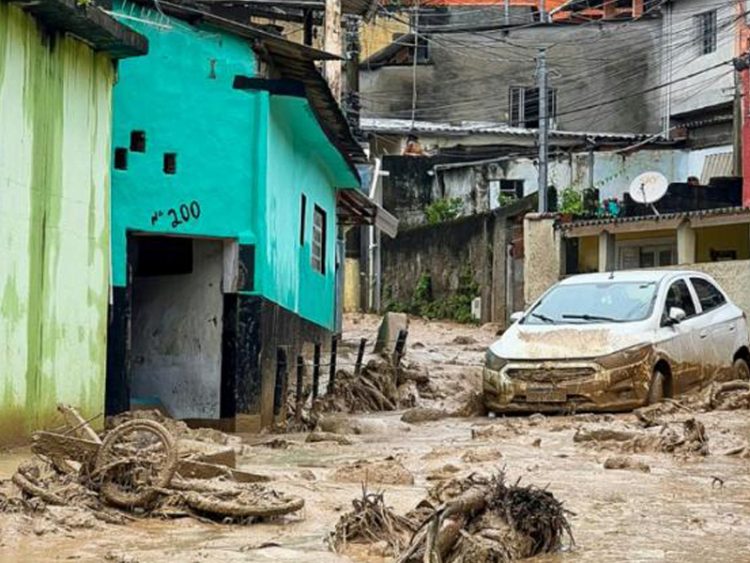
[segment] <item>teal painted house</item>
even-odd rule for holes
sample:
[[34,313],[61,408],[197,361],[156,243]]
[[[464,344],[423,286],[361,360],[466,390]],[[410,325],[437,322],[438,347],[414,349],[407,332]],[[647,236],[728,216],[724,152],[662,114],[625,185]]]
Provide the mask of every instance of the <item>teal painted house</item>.
[[120,63],[113,101],[112,242],[113,303],[109,329],[107,409],[110,414],[143,404],[160,406],[179,419],[239,421],[245,430],[267,425],[280,413],[286,386],[286,373],[305,344],[325,341],[335,328],[338,214],[365,211],[354,160],[363,156],[314,61],[332,56],[261,31],[176,4],[161,3],[158,12],[148,3],[122,2],[114,8],[119,17],[150,40],[149,56]]

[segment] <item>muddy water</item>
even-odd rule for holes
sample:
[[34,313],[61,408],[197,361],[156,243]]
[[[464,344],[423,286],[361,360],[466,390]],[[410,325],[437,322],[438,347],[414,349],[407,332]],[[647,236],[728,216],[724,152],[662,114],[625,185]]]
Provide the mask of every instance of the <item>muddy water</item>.
[[[0,563],[20,561],[161,561],[292,561],[297,562],[382,561],[362,548],[351,558],[330,554],[324,541],[343,511],[349,510],[351,500],[361,494],[361,484],[331,479],[335,469],[351,461],[396,458],[416,477],[413,485],[367,485],[372,490],[385,490],[386,502],[402,513],[413,507],[434,482],[433,477],[506,468],[510,479],[548,487],[575,514],[570,517],[577,544],[571,551],[535,560],[549,562],[678,561],[682,563],[713,561],[750,561],[750,461],[720,454],[750,438],[750,412],[738,411],[697,415],[706,426],[712,453],[705,458],[681,459],[665,452],[633,455],[650,466],[650,472],[603,469],[603,462],[613,453],[573,441],[574,430],[585,422],[582,417],[548,417],[538,422],[527,419],[451,418],[407,427],[399,421],[399,412],[361,417],[372,432],[352,437],[355,445],[306,444],[302,435],[277,436],[290,442],[286,449],[249,446],[240,464],[250,470],[275,475],[275,488],[304,497],[307,505],[301,513],[280,522],[242,527],[199,523],[193,520],[142,520],[125,527],[98,524],[92,529],[44,529],[23,516],[0,514]],[[456,335],[469,333],[443,324],[432,330],[420,324],[413,327],[411,356],[428,365],[444,384],[444,395],[436,400],[436,405],[450,405],[457,393],[476,384],[476,365],[481,362],[482,347],[494,337],[491,332],[473,331],[477,343],[461,346],[450,344]],[[0,457],[0,475],[6,475],[18,458]],[[633,422],[633,416],[623,415],[599,424],[619,425]],[[486,438],[472,439],[472,429],[485,431]],[[360,325],[360,334],[367,334],[373,327]],[[258,443],[258,436],[247,436],[247,443]],[[725,481],[717,487],[714,476]],[[464,459],[488,459],[479,462]]]

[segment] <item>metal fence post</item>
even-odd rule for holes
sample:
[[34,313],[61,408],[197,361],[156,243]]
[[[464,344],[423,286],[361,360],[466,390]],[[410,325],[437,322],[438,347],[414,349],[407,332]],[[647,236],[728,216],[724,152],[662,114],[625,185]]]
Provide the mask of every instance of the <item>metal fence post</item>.
[[337,350],[337,346],[338,336],[334,334],[331,339],[331,351],[330,355],[329,378],[327,393],[332,394],[334,389],[336,373]]
[[399,331],[392,356],[392,362],[394,369],[394,373],[395,383],[398,384],[398,379],[400,368],[400,363],[403,356],[408,335],[408,331],[404,329],[399,330]]
[[296,395],[295,414],[297,419],[300,419],[302,414],[302,389],[303,385],[304,363],[304,359],[301,355],[297,357],[297,365],[296,388]]
[[359,376],[361,371],[363,359],[364,354],[367,341],[367,338],[361,338],[360,340],[357,358],[355,366],[355,370],[354,372],[355,376]]
[[320,368],[321,354],[321,347],[320,343],[316,343],[314,347],[314,362],[313,369],[312,394],[313,402],[318,397],[319,391]]

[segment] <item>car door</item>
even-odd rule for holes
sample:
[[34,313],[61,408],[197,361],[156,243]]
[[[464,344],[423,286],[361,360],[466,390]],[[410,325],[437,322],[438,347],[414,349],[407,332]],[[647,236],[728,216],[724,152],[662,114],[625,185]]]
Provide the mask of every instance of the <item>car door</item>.
[[699,307],[700,324],[698,331],[701,354],[704,359],[704,377],[708,379],[723,379],[731,376],[732,370],[733,357],[738,347],[736,343],[741,317],[740,312],[729,304],[722,291],[706,278],[694,276],[689,279],[697,299]]
[[[698,343],[699,337],[696,330],[699,326],[698,311],[694,298],[687,281],[683,277],[671,281],[667,289],[661,316],[661,325],[658,331],[659,350],[669,361],[672,372],[672,384],[674,393],[681,393],[695,386],[700,385],[703,373]],[[674,325],[669,321],[669,311],[673,306],[685,310],[686,319]]]

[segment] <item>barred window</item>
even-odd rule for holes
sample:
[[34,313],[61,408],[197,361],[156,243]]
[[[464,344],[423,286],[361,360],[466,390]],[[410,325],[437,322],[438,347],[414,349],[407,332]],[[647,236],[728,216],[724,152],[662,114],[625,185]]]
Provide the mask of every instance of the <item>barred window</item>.
[[701,54],[704,55],[715,52],[717,48],[717,37],[718,33],[717,24],[717,11],[714,10],[702,13],[697,16],[699,37],[699,46]]
[[325,273],[326,258],[325,254],[326,246],[326,212],[315,204],[314,210],[313,221],[312,254],[311,262],[313,268],[320,273]]

